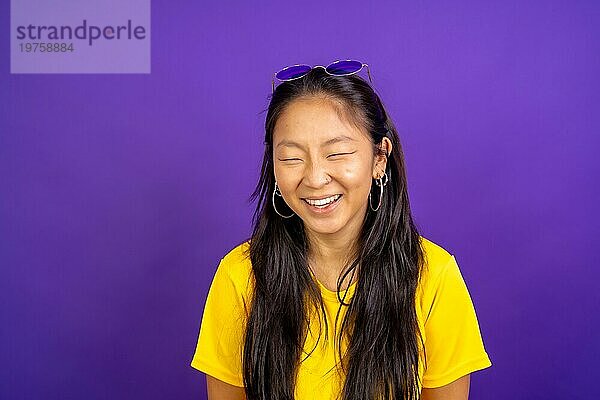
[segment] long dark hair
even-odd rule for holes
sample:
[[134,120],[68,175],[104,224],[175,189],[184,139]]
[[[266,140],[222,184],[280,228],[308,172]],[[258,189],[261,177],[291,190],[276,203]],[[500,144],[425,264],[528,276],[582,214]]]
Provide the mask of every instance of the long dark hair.
[[[317,67],[302,78],[281,83],[272,95],[265,122],[265,146],[260,179],[250,199],[258,200],[253,219],[253,229],[249,250],[253,274],[253,295],[247,317],[243,354],[243,375],[247,400],[293,400],[298,367],[300,363],[309,319],[308,313],[313,309],[325,316],[321,293],[308,268],[308,253],[309,245],[302,220],[297,216],[285,219],[275,213],[271,201],[275,183],[273,159],[273,133],[276,121],[288,105],[296,99],[308,97],[319,97],[332,100],[342,113],[370,133],[376,155],[383,137],[389,137],[393,146],[386,168],[389,181],[385,187],[382,205],[376,213],[368,208],[359,237],[344,273],[338,280],[337,289],[350,272],[359,274],[354,294],[348,303],[338,297],[341,304],[336,317],[336,324],[342,306],[347,308],[336,343],[345,379],[340,399],[418,399],[420,395],[418,371],[419,345],[423,343],[416,316],[415,295],[423,263],[423,253],[417,229],[411,216],[404,159],[397,131],[377,94],[365,80],[358,76],[330,76]],[[377,204],[380,186],[372,185],[373,204]],[[345,354],[341,354],[343,336],[348,344]],[[291,210],[283,204],[278,210],[291,214]]]

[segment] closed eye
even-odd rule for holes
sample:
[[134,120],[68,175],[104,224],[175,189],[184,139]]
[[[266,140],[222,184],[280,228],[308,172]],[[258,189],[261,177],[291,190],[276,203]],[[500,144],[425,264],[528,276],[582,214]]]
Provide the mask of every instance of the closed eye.
[[288,158],[284,159],[278,159],[278,160],[283,162],[286,161],[301,161],[301,159],[297,158]]
[[328,158],[333,157],[348,155],[353,154],[357,151],[355,151],[353,152],[337,153],[331,154],[327,156]]

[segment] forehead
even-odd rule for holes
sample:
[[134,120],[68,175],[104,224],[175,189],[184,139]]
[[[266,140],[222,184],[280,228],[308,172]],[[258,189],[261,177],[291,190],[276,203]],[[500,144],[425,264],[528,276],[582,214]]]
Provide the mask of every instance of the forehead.
[[338,142],[368,142],[369,138],[364,130],[355,124],[340,105],[334,103],[330,100],[320,98],[296,99],[286,107],[276,122],[273,134],[273,143],[275,148],[283,146],[288,147],[295,144],[300,146],[332,144]]

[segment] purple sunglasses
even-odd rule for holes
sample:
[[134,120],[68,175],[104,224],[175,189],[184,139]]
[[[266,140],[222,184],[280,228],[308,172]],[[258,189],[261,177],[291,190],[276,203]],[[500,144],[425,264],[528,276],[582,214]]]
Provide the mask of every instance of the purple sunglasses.
[[368,64],[363,63],[355,60],[337,60],[326,66],[319,65],[312,67],[305,64],[298,64],[286,67],[275,74],[272,81],[272,90],[275,91],[275,78],[282,82],[285,81],[289,81],[303,77],[314,68],[323,68],[328,74],[336,76],[343,76],[355,74],[362,70],[364,66],[366,67],[369,80],[372,84],[372,81]]

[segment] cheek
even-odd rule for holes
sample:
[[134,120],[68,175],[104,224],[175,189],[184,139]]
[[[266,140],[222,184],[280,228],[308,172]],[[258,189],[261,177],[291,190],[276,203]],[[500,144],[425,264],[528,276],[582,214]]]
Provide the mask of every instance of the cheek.
[[[358,160],[335,164],[331,165],[328,172],[336,182],[347,190],[357,192],[364,192],[367,196],[370,189],[372,180],[372,165],[359,159]],[[293,197],[293,194],[301,184],[303,178],[304,170],[301,166],[291,167],[293,166],[284,166],[277,163],[273,166],[278,187],[285,197]]]
[[301,180],[301,173],[299,173],[300,169],[298,169],[278,166],[277,163],[274,167],[275,177],[277,184],[281,191],[284,195],[293,191],[298,185],[299,180]]
[[355,163],[351,164],[345,165],[339,169],[339,179],[342,184],[346,185],[350,188],[370,188],[372,175],[370,166],[366,165],[363,163]]

